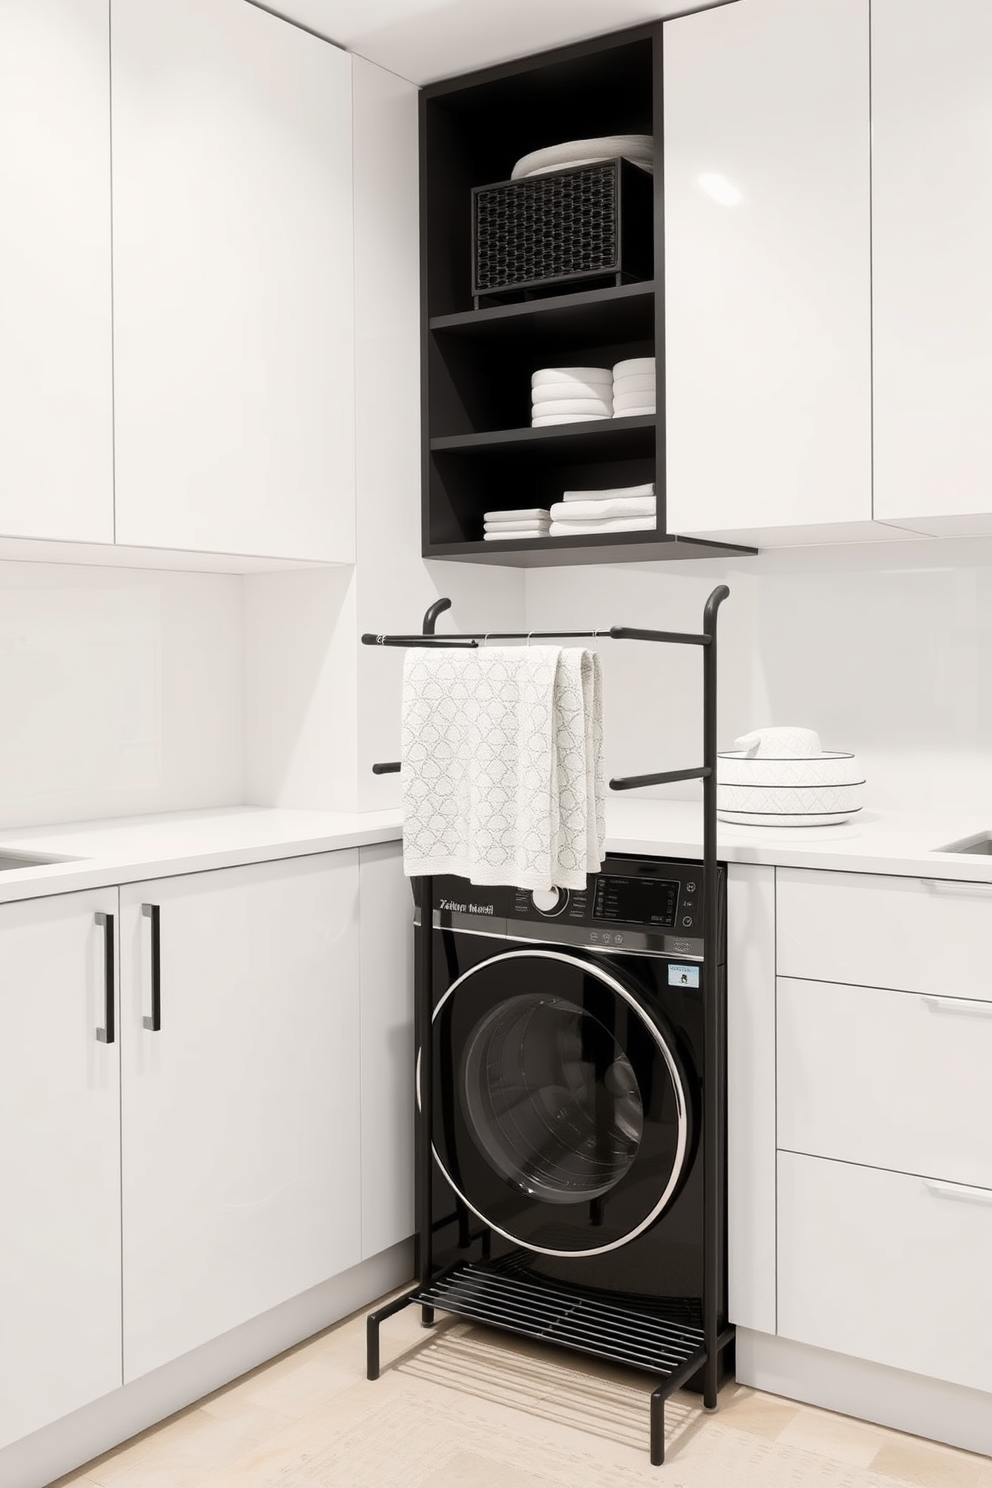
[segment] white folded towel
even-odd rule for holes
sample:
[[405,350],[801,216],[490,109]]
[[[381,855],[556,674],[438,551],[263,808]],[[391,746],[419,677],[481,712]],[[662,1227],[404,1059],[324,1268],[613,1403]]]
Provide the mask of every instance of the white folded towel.
[[487,527],[484,531],[484,540],[488,541],[511,540],[522,540],[549,536],[551,529],[551,523],[512,530],[502,526],[497,528]]
[[612,368],[584,367],[550,367],[538,369],[532,375],[531,382],[532,390],[547,385],[564,383],[568,384],[579,383],[586,385],[601,386],[608,392],[612,389],[613,373]]
[[652,402],[639,406],[623,407],[614,410],[613,418],[632,417],[639,416],[652,415],[656,413],[656,404]]
[[586,398],[609,402],[612,398],[613,388],[612,382],[586,382],[576,379],[570,382],[542,383],[532,388],[532,402],[547,401],[562,399]]
[[542,427],[555,424],[562,424],[609,419],[612,415],[604,410],[600,413],[559,414],[534,416],[531,421],[531,427]]
[[615,378],[613,385],[613,396],[647,391],[654,392],[657,385],[655,375],[639,374],[634,374],[621,378]]
[[551,416],[557,414],[587,414],[600,417],[609,417],[613,412],[612,398],[582,398],[563,398],[534,400],[532,406],[532,418]]
[[618,498],[654,495],[655,491],[655,482],[647,482],[642,484],[621,488],[610,488],[598,490],[568,491],[563,492],[562,500],[566,502],[578,501],[607,500]]
[[491,523],[550,520],[550,509],[530,508],[523,509],[501,510],[490,511],[484,514],[484,522]]
[[586,875],[601,868],[605,839],[605,795],[600,657],[578,647],[524,646],[473,650],[410,648],[404,658],[401,785],[403,798],[404,870],[409,875],[453,873],[481,885],[507,884],[529,889],[586,888]]
[[656,498],[651,496],[620,498],[604,501],[600,500],[563,502],[553,504],[550,510],[552,522],[600,521],[624,517],[654,517],[656,513]]
[[614,379],[625,376],[643,374],[656,375],[656,357],[641,357],[621,360],[613,366],[612,371]]
[[549,536],[579,535],[612,532],[620,532],[656,529],[656,518],[643,517],[617,518],[597,522],[586,520],[553,522],[550,528]]
[[538,169],[549,168],[564,168],[571,164],[630,155],[650,163],[653,159],[653,136],[630,134],[565,141],[533,151],[518,160],[512,169],[511,180],[517,180]]

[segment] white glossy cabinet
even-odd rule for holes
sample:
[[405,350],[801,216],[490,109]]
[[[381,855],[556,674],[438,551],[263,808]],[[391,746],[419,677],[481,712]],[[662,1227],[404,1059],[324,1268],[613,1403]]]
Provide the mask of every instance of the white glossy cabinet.
[[120,1137],[120,1063],[117,1030],[107,1026],[108,984],[112,1010],[116,1016],[116,985],[112,962],[108,979],[106,916],[112,943],[118,891],[111,888],[0,906],[0,1176],[3,1218],[0,1227],[0,1448],[121,1386]]
[[132,545],[348,562],[354,559],[354,339],[352,217],[351,58],[339,49],[243,0],[113,0],[112,31],[115,413],[117,542]]
[[[328,853],[131,885],[121,889],[124,1375],[127,1382],[358,1263],[361,1258],[361,1191],[358,851]],[[157,907],[161,1027],[153,1028],[154,916],[143,907]]]
[[981,1391],[992,1392],[992,1338],[986,1323],[992,1311],[992,1190],[782,1152],[779,1156],[779,1332],[782,1337]]
[[925,533],[992,533],[992,421],[989,416],[992,364],[992,92],[989,83],[992,48],[992,9],[987,0],[945,0],[936,8],[922,0],[872,0],[873,260],[875,475],[875,514]]
[[361,989],[362,1256],[368,1258],[409,1237],[414,1231],[414,1099],[413,901],[409,879],[403,874],[402,844],[390,843],[360,849]]
[[673,532],[768,542],[891,536],[872,527],[871,468],[870,159],[868,0],[748,0],[677,19],[664,29],[665,258],[667,526]]
[[0,298],[0,536],[70,539],[96,543],[113,542],[109,17],[107,0],[5,0],[0,7]]

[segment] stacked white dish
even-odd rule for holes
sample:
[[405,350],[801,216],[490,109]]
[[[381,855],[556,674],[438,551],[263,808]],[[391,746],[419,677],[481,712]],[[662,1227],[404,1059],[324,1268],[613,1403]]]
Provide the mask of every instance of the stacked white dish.
[[484,541],[529,539],[548,536],[551,524],[550,512],[546,509],[528,508],[524,509],[493,510],[484,514]]
[[723,821],[739,824],[778,827],[828,825],[845,821],[862,809],[864,778],[853,753],[823,751],[816,731],[800,728],[760,728],[735,740],[737,750],[718,754],[717,815]]
[[532,374],[532,428],[557,424],[582,422],[612,417],[613,374],[611,368],[583,367],[552,367],[539,369]]
[[511,173],[511,181],[577,166],[600,163],[613,158],[624,157],[648,172],[653,172],[653,137],[646,135],[620,135],[567,141],[531,152],[517,161]]
[[565,491],[561,502],[555,503],[550,509],[551,522],[550,533],[552,537],[613,532],[652,530],[656,528],[656,500],[654,482],[629,487],[581,491]]
[[613,367],[613,414],[615,418],[654,414],[656,410],[656,360],[653,356],[622,360]]

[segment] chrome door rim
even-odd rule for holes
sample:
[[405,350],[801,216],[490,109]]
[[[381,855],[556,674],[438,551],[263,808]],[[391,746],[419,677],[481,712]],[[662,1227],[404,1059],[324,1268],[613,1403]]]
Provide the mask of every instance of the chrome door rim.
[[[489,1219],[462,1191],[445,1166],[432,1139],[432,1153],[442,1174],[456,1195],[485,1225],[511,1242],[535,1253],[555,1257],[589,1257],[604,1254],[626,1245],[650,1227],[664,1209],[681,1176],[688,1143],[687,1103],[680,1073],[667,1043],[655,1023],[649,1018],[640,1004],[615,977],[598,965],[558,951],[526,949],[499,953],[469,968],[455,980],[440,999],[432,1015],[432,1029],[442,1009],[461,984],[486,967],[520,957],[544,959],[562,962],[600,980],[633,1009],[651,1035],[664,1060],[674,1087],[678,1111],[678,1131],[675,1157],[668,1182],[658,1202],[644,1220],[620,1238],[607,1244],[583,1250],[555,1249],[538,1245],[504,1229]],[[416,1079],[418,1108],[423,1110],[420,1085],[420,1055],[418,1051]]]

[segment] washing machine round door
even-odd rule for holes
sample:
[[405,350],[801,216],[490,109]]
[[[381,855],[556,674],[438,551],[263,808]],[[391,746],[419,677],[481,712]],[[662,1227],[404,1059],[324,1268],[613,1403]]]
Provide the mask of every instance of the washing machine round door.
[[690,1158],[690,1114],[685,1073],[661,1015],[613,962],[599,962],[557,948],[507,951],[471,967],[453,983],[434,1009],[434,1157],[454,1190],[488,1226],[527,1249],[546,1255],[589,1256],[615,1249],[650,1227],[672,1202]]

